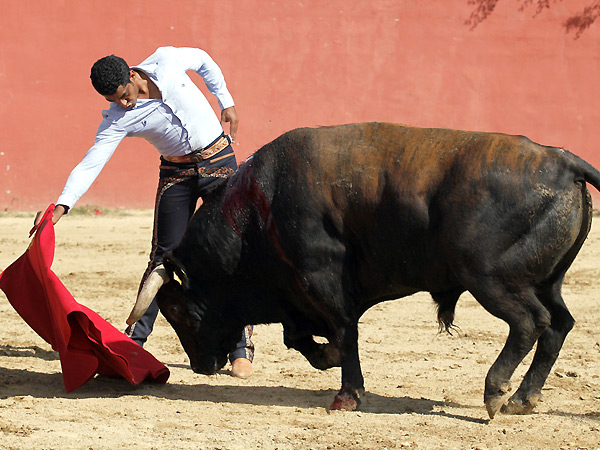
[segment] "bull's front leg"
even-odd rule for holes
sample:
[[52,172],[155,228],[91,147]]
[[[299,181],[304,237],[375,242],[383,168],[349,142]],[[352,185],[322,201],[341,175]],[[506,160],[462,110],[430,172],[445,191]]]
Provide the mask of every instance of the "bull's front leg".
[[361,403],[361,396],[364,396],[364,380],[360,364],[358,349],[358,334],[357,323],[342,329],[340,338],[341,342],[340,346],[341,348],[342,387],[336,396],[329,410],[345,410],[352,411],[357,409]]
[[293,337],[287,333],[284,326],[284,344],[289,348],[293,348],[299,351],[309,362],[315,369],[324,370],[334,367],[339,367],[341,364],[341,356],[339,347],[331,342],[323,344],[315,342],[312,336],[299,336]]

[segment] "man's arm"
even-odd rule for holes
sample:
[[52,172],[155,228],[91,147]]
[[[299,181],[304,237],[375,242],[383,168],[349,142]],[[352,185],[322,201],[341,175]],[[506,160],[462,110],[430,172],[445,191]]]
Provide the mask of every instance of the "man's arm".
[[235,110],[233,99],[227,88],[225,80],[221,70],[212,58],[205,51],[195,48],[176,48],[172,47],[162,49],[170,52],[173,57],[177,59],[179,65],[186,70],[192,70],[201,76],[209,91],[217,98],[221,111],[221,125],[225,130],[225,123],[230,122],[230,135],[233,141],[237,134],[239,119]]
[[[112,155],[121,141],[127,134],[125,130],[113,128],[110,121],[106,120],[101,123],[97,132],[94,144],[88,151],[81,162],[72,170],[60,196],[57,201],[53,216],[53,223],[55,224],[59,221],[61,217],[69,211],[79,199],[90,187]],[[38,211],[34,220],[34,225],[30,231],[30,237],[37,229],[42,216],[42,211]]]
[[239,120],[234,106],[228,108],[221,111],[221,125],[225,130],[225,123],[228,122],[230,123],[230,131],[229,135],[231,136],[232,141],[235,141],[236,136],[238,127]]

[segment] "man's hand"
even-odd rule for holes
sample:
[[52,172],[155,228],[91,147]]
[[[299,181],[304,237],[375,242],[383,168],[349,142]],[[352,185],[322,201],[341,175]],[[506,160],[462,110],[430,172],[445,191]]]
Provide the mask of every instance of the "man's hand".
[[[53,214],[53,224],[56,224],[64,214],[66,211],[66,207],[62,205],[56,205]],[[34,220],[34,225],[29,233],[29,238],[33,235],[38,228],[43,215],[43,211],[38,211]]]
[[221,110],[221,125],[225,130],[225,123],[228,122],[230,123],[230,130],[229,134],[231,137],[232,141],[235,141],[236,136],[238,127],[239,120],[234,106]]

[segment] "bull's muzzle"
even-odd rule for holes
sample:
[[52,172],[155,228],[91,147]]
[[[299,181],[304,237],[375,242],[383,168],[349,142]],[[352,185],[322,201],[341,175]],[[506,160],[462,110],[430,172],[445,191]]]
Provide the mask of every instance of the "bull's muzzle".
[[191,356],[188,352],[188,356],[190,356],[190,365],[192,369],[195,373],[206,375],[212,375],[216,374],[219,370],[223,368],[227,362],[227,355],[221,356],[205,356],[198,360]]
[[143,285],[143,286],[139,293],[135,304],[126,322],[128,326],[131,325],[138,321],[144,314],[149,307],[161,286],[166,283],[168,283],[170,279],[162,264],[154,269],[147,278]]

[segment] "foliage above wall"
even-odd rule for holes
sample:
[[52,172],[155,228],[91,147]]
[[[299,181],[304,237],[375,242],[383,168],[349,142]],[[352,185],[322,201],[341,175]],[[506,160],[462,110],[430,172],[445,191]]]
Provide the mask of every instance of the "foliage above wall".
[[[566,33],[574,32],[574,39],[578,39],[586,29],[593,25],[596,20],[600,15],[600,0],[595,0],[583,8],[580,12],[566,18],[562,24]],[[472,29],[475,29],[479,24],[487,19],[492,13],[500,0],[468,0],[468,4],[475,6],[469,18],[464,23]],[[549,9],[556,3],[563,0],[520,0],[519,12],[524,12],[534,8],[534,18],[547,9]]]

